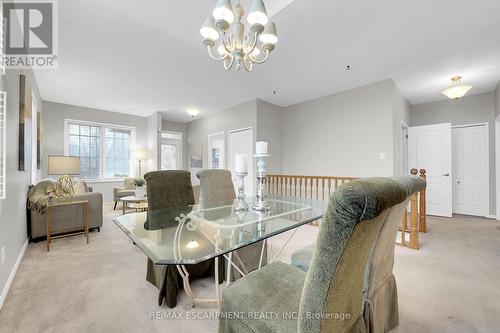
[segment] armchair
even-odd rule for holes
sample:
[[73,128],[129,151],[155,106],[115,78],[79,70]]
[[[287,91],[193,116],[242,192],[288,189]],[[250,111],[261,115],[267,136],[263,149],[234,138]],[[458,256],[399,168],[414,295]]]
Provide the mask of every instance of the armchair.
[[135,189],[134,180],[137,178],[130,177],[126,177],[128,178],[124,178],[123,186],[118,188],[114,188],[113,190],[114,202],[114,209],[115,211],[118,202],[122,197],[131,196],[135,195]]
[[[422,189],[425,185],[424,181],[415,177],[403,178],[372,178],[354,181],[343,185],[337,189],[332,197],[319,232],[313,256],[307,273],[290,265],[278,262],[270,264],[232,283],[222,294],[221,315],[219,321],[219,333],[234,332],[368,332],[369,328],[364,308],[364,299],[366,284],[365,274],[369,261],[373,272],[383,263],[370,259],[377,237],[387,223],[388,230],[392,230],[394,224],[401,219],[401,214],[409,195]],[[272,313],[276,315],[263,318],[251,316],[252,313]],[[243,314],[231,317],[230,313]]]

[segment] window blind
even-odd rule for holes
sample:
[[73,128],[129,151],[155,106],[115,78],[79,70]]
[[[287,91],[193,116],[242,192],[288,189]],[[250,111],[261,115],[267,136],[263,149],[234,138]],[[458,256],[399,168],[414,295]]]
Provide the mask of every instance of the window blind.
[[6,193],[6,142],[6,107],[7,103],[6,102],[6,92],[0,92],[0,199],[5,199]]

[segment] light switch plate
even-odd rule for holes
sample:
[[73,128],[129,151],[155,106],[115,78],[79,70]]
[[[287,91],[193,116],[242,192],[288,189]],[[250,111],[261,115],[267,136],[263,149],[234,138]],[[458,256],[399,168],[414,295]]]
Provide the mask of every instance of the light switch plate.
[[1,249],[1,264],[4,264],[5,260],[5,247],[4,245]]
[[380,155],[380,160],[383,161],[386,159],[386,154],[383,152],[381,152]]

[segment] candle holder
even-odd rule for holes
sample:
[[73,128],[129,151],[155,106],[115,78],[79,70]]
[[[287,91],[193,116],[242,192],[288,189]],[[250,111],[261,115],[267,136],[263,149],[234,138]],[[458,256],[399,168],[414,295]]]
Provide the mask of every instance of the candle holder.
[[236,172],[235,174],[238,180],[238,187],[237,202],[235,206],[235,211],[246,211],[250,208],[249,207],[245,200],[245,198],[246,200],[244,179],[248,174],[247,172]]
[[257,186],[256,201],[253,207],[253,210],[263,212],[270,210],[270,204],[267,200],[266,185],[266,172],[265,168],[266,164],[265,159],[271,155],[267,154],[257,154],[253,156],[257,158]]

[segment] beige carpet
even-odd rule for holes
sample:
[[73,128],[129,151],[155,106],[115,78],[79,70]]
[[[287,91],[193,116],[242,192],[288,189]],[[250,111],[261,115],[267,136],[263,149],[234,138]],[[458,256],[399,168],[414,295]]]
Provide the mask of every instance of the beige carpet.
[[[45,243],[30,244],[0,314],[0,332],[217,332],[217,322],[209,317],[215,315],[217,308],[206,307],[185,311],[184,307],[188,302],[184,294],[180,294],[179,304],[175,309],[161,308],[156,305],[156,289],[145,281],[146,257],[111,221],[112,217],[120,214],[118,209],[115,213],[110,205],[105,206],[105,223],[100,233],[93,232],[88,246],[80,236],[55,240],[49,253],[45,252]],[[500,320],[497,315],[500,308],[500,292],[498,286],[500,274],[500,223],[490,220],[475,218],[457,217],[453,219],[431,218],[429,222],[429,234],[422,236],[422,249],[418,251],[397,247],[395,274],[398,281],[401,324],[394,332],[494,332],[499,330]],[[282,261],[288,261],[292,251],[314,241],[317,227],[303,226],[280,256]],[[194,292],[203,296],[214,296],[214,288],[210,278],[193,283]],[[274,248],[287,237],[283,236],[273,240]]]

